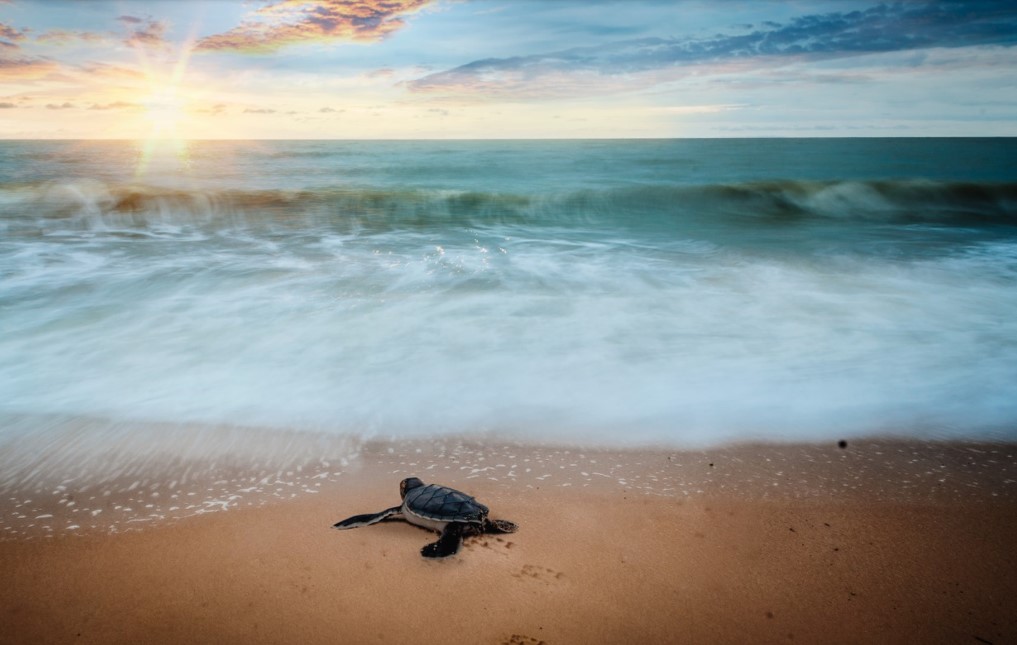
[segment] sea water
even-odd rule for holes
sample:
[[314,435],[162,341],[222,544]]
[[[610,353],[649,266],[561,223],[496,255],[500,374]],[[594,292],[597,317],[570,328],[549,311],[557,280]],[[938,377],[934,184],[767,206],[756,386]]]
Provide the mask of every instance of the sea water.
[[31,431],[33,418],[83,418],[95,434],[108,422],[203,424],[307,430],[362,437],[478,434],[571,443],[705,445],[731,441],[827,441],[860,435],[1017,439],[1017,141],[1004,139],[758,139],[744,140],[515,141],[0,142],[0,420],[0,440]]

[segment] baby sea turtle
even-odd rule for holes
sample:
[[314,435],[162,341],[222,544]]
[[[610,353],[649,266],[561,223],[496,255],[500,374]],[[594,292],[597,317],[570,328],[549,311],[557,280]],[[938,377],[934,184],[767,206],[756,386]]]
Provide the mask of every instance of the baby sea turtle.
[[459,549],[464,537],[486,533],[511,533],[519,529],[517,525],[508,521],[488,518],[489,509],[472,497],[451,488],[434,484],[425,484],[417,477],[410,477],[400,482],[400,493],[403,500],[402,504],[374,514],[356,515],[335,524],[334,528],[347,529],[365,526],[386,520],[402,519],[414,525],[441,533],[437,541],[422,548],[421,553],[425,558],[444,558],[455,554]]

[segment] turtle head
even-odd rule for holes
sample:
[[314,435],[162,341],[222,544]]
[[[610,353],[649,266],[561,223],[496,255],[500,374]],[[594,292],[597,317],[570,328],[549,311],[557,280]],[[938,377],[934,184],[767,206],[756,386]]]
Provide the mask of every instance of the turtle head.
[[400,494],[403,499],[409,491],[413,489],[424,485],[424,483],[419,479],[415,477],[410,477],[401,481],[400,486]]

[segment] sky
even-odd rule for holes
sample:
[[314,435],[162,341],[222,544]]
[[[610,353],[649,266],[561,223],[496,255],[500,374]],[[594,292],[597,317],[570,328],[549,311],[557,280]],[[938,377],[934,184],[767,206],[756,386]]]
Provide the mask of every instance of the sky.
[[526,138],[831,136],[1017,136],[1017,2],[981,1],[727,0],[147,0],[0,0],[0,139],[119,139]]

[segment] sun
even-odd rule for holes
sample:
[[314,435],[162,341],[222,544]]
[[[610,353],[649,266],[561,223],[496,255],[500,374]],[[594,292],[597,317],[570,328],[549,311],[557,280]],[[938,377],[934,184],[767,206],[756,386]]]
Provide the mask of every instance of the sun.
[[147,135],[141,139],[141,153],[136,171],[137,177],[158,173],[175,173],[186,169],[188,165],[188,139],[186,135],[188,103],[180,87],[172,83],[166,83],[155,87],[150,94],[139,102],[144,108],[143,120],[146,126]]
[[144,109],[144,120],[148,126],[148,133],[146,138],[150,140],[185,139],[191,93],[185,87],[184,81],[192,49],[191,38],[183,44],[175,57],[161,57],[143,48],[138,50],[148,92],[139,102]]
[[189,110],[192,96],[183,83],[189,57],[190,45],[186,44],[168,74],[151,60],[142,60],[149,92],[138,102],[144,110],[143,118],[146,134],[141,140],[141,154],[136,172],[139,177],[156,169],[182,169],[188,166],[188,144]]
[[150,126],[149,139],[181,139],[181,126],[185,116],[186,105],[177,87],[167,86],[155,90],[146,99],[141,102],[146,111],[145,118]]

